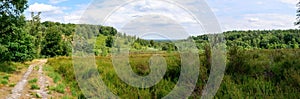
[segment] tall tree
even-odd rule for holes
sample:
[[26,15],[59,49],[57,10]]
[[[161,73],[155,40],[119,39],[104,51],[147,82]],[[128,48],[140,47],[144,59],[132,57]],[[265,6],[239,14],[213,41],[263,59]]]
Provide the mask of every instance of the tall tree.
[[15,61],[22,62],[26,61],[31,60],[34,58],[34,50],[33,37],[24,31],[24,27],[26,23],[25,18],[22,14],[25,10],[27,7],[27,0],[3,0],[1,1],[0,2],[0,50],[0,57],[1,55],[0,61]]
[[38,13],[36,16],[34,12],[31,12],[32,21],[31,19],[30,22],[28,25],[29,27],[27,28],[30,28],[29,32],[34,38],[34,42],[36,53],[36,57],[40,57],[41,49],[41,44],[44,37],[41,24],[40,20],[41,20],[40,16],[41,12],[38,12]]
[[44,45],[42,49],[42,55],[47,56],[53,57],[56,56],[63,55],[63,49],[64,49],[62,45],[63,45],[62,34],[63,33],[59,30],[58,26],[57,26],[53,24],[53,26],[48,27],[46,31],[46,35],[44,40],[43,43]]

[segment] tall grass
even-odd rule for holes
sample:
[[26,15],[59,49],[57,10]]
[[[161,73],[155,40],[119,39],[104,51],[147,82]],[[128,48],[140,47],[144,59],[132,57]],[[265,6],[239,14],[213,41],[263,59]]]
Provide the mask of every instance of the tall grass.
[[[231,49],[228,54],[228,63],[224,79],[215,97],[216,98],[299,98],[300,90],[300,58],[300,50],[297,49],[293,50],[242,50],[237,48],[235,49]],[[97,70],[89,71],[84,72],[94,72],[96,71],[100,73],[101,78],[110,90],[116,95],[122,98],[161,98],[169,94],[177,83],[181,68],[180,56],[176,53],[159,53],[165,58],[168,65],[167,71],[163,79],[155,86],[148,88],[138,88],[130,86],[121,80],[117,75],[112,64],[110,56],[105,57],[103,56],[96,57]],[[73,95],[83,99],[83,95],[76,81],[73,70],[72,59],[67,57],[57,58],[49,59],[48,64],[57,73],[61,75],[62,79],[66,86],[70,86],[74,94]],[[148,61],[152,55],[152,53],[144,53],[140,54],[132,53],[130,56],[130,64],[134,72],[139,75],[144,76],[150,73]],[[195,89],[190,98],[200,98],[204,87],[208,78],[210,70],[210,66],[207,66],[207,62],[205,54],[201,53],[199,56],[201,62],[200,69],[200,75]],[[95,81],[91,79],[90,81]]]

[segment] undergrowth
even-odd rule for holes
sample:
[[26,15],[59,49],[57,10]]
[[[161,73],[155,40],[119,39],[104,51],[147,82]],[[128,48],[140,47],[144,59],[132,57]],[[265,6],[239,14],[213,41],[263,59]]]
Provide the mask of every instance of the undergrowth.
[[[290,50],[244,50],[237,48],[233,48],[229,50],[227,57],[228,59],[225,75],[219,89],[214,98],[268,98],[299,98],[300,90],[300,49]],[[96,57],[97,70],[82,70],[82,73],[91,74],[99,73],[100,75],[98,78],[93,75],[86,75],[87,80],[86,82],[95,88],[94,91],[101,91],[97,85],[97,78],[102,79],[111,92],[122,98],[161,98],[167,95],[171,91],[172,91],[177,82],[180,75],[181,65],[180,56],[175,53],[164,53],[161,55],[165,58],[168,65],[166,74],[161,81],[154,86],[149,88],[139,88],[133,87],[124,82],[119,78],[114,69],[111,58],[102,56]],[[85,98],[79,87],[74,74],[74,69],[72,63],[72,59],[67,57],[49,59],[47,64],[49,69],[54,72],[48,76],[56,79],[67,87],[70,87],[73,96],[79,98]],[[195,89],[190,98],[200,98],[202,94],[202,91],[207,82],[210,70],[209,62],[205,53],[200,53],[199,57],[201,62],[200,69],[200,75]],[[141,76],[147,75],[152,71],[149,71],[149,65],[148,61],[152,55],[151,53],[146,54],[130,54],[130,63],[131,67],[135,73]],[[92,92],[90,93],[85,93],[86,96],[97,96],[98,94]],[[90,98],[92,97],[85,97]]]

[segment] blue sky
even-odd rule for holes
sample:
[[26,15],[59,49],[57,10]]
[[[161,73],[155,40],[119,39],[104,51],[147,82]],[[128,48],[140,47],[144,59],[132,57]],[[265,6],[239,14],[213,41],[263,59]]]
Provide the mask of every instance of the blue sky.
[[[296,4],[298,0],[206,0],[207,3],[211,8],[220,24],[222,31],[237,30],[254,30],[261,29],[259,30],[267,29],[265,30],[276,29],[292,29],[297,28],[293,24],[296,18],[295,15],[296,8]],[[37,12],[42,11],[42,21],[54,21],[68,23],[83,23],[80,20],[81,16],[90,4],[94,5],[90,3],[93,0],[29,0],[29,7],[25,13],[25,14],[29,20],[30,12]],[[106,7],[111,7],[109,6],[100,6],[97,11],[100,11],[97,13],[102,13],[102,11],[106,11]],[[110,0],[98,0],[98,2],[104,3]],[[193,0],[186,0],[191,1]]]

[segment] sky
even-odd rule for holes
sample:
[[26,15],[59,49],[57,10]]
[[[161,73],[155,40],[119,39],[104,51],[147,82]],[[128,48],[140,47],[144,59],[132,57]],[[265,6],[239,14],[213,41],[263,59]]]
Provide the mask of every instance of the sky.
[[[296,28],[293,23],[296,21],[296,5],[299,0],[204,0],[212,11],[216,18],[221,28],[221,31],[242,30],[261,30],[284,29],[294,29]],[[153,13],[152,18],[156,18],[156,19],[153,19],[152,23],[161,22],[161,24],[149,24],[149,26],[145,26],[139,31],[142,31],[150,27],[152,28],[166,26],[168,26],[164,24],[172,24],[171,26],[177,27],[180,25],[184,27],[175,29],[171,32],[180,31],[184,31],[185,27],[197,27],[192,17],[189,17],[188,14],[178,8],[178,7],[158,2],[150,2],[150,4],[144,3],[150,6],[145,6],[138,3],[130,5],[125,5],[119,8],[118,13],[113,13],[110,18],[107,19],[107,21],[112,23],[107,25],[123,28],[129,30],[129,28],[137,28],[138,26],[148,24],[142,22],[146,20],[152,20],[148,17],[143,17],[133,14],[128,13],[136,13],[147,14],[147,10],[152,7],[156,7],[157,9],[152,9]],[[109,2],[115,0],[96,0],[92,2],[94,0],[29,0],[29,8],[25,12],[27,19],[30,19],[30,12],[42,12],[41,19],[42,17],[42,21],[51,21],[67,23],[85,23],[85,21],[82,21],[83,15],[84,13],[86,16],[86,10],[93,10],[94,16],[103,16],[110,13],[113,7],[121,3],[115,3]],[[195,6],[195,0],[184,0],[191,3],[184,4],[187,6]],[[191,31],[185,31],[194,33],[191,35],[199,35],[195,32],[203,30],[197,28]],[[89,20],[92,22],[86,22],[86,23],[97,22],[100,24],[102,23],[95,19],[100,19],[94,17],[94,20]],[[178,15],[172,15],[166,14],[166,11],[170,12]],[[157,31],[168,31],[165,27],[164,30],[157,29]],[[126,23],[123,22],[127,20],[134,20]],[[164,7],[167,9],[171,9],[173,10],[165,10],[161,8]],[[157,14],[163,15],[163,17],[157,16]],[[179,22],[172,22],[170,20],[175,20]],[[133,22],[140,23],[138,24],[131,24]],[[126,15],[133,15],[127,18]],[[129,27],[128,24],[132,25],[132,27]],[[98,8],[96,10],[90,8]],[[86,19],[93,19],[92,17],[88,18]],[[113,17],[115,16],[122,16],[120,17]],[[136,32],[140,30],[135,29]],[[121,2],[125,0],[119,0]],[[197,12],[196,10],[191,12]],[[179,18],[176,16],[182,16]],[[159,21],[157,18],[161,18]],[[98,23],[91,23],[96,24]],[[137,26],[135,27],[133,25]]]

